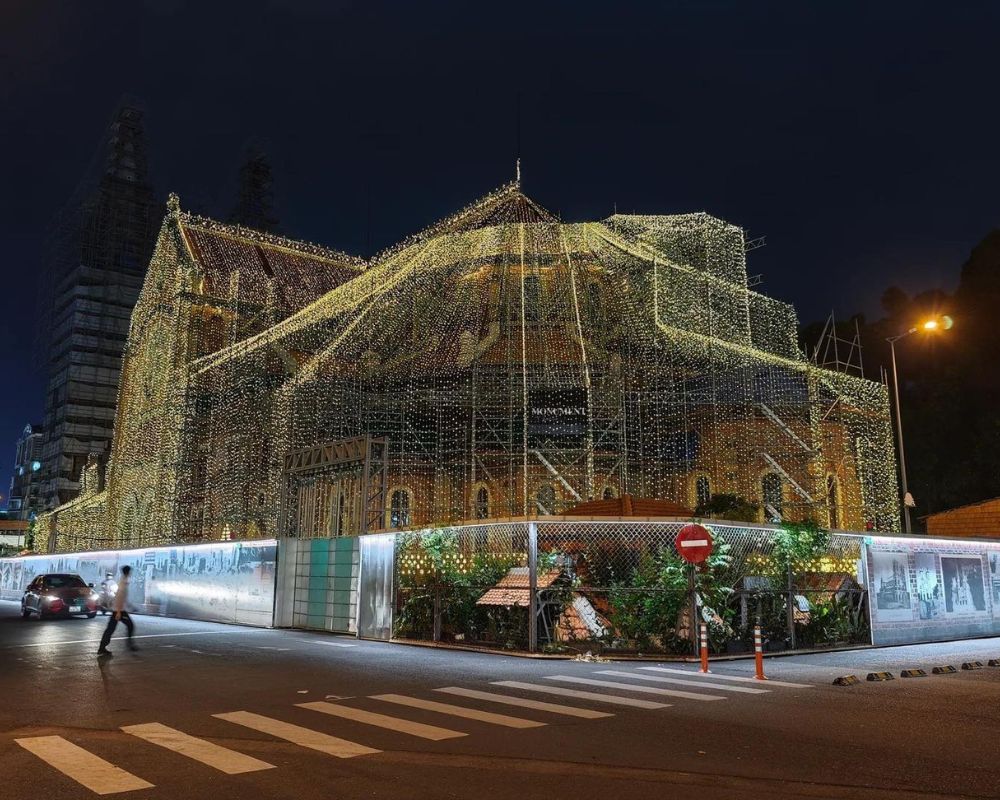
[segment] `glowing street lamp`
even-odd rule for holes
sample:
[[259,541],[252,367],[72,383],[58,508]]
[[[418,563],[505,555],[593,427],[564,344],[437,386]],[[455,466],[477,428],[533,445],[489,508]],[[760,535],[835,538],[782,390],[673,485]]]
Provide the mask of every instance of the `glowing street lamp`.
[[893,376],[898,443],[899,449],[903,512],[905,533],[911,533],[910,508],[916,504],[908,490],[898,384],[898,377],[895,353],[895,342],[917,332],[926,332],[931,333],[950,329],[954,325],[951,316],[940,316],[931,318],[899,335],[888,337],[886,341],[890,344]]

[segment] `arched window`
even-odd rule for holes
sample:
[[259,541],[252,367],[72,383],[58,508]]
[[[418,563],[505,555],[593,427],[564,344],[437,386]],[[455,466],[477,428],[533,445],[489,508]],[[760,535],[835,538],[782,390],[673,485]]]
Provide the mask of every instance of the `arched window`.
[[709,476],[702,475],[697,478],[695,486],[696,504],[699,508],[707,506],[711,499],[711,486]]
[[833,475],[828,475],[826,481],[827,501],[830,524],[830,528],[839,528],[840,524],[839,514],[837,478]]
[[764,475],[762,479],[762,496],[764,505],[765,517],[769,522],[781,522],[783,511],[783,482],[781,476],[776,473],[770,472]]
[[411,494],[409,489],[404,488],[400,488],[393,491],[391,496],[389,528],[402,528],[408,526],[410,521]]
[[536,505],[539,514],[544,515],[554,514],[555,508],[555,490],[551,484],[543,484],[538,489],[536,495]]
[[486,486],[480,486],[475,493],[474,504],[474,515],[475,519],[488,519],[490,516],[490,499],[489,492]]

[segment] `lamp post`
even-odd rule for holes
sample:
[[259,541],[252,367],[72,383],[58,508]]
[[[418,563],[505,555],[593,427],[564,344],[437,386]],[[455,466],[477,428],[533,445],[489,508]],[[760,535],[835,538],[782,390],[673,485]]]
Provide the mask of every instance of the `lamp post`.
[[950,329],[953,320],[946,316],[939,319],[933,318],[896,336],[889,337],[885,340],[890,344],[896,417],[896,423],[899,453],[903,512],[905,533],[911,533],[910,508],[907,501],[912,501],[908,491],[905,456],[898,383],[898,375],[895,351],[895,342],[920,331],[931,332]]

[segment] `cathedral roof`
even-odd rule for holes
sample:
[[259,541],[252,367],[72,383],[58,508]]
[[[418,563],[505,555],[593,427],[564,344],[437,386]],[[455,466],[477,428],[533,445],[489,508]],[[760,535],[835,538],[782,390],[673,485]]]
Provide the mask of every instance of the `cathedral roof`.
[[462,233],[497,225],[516,223],[559,223],[558,217],[522,193],[520,182],[516,180],[479,199],[458,212],[439,221],[382,252],[374,260],[378,262],[408,247],[442,235]]
[[188,214],[180,214],[178,220],[189,251],[202,271],[208,294],[229,295],[235,291],[240,297],[247,291],[258,293],[262,285],[271,285],[276,301],[286,314],[299,310],[331,290],[357,276],[364,268],[364,262],[360,259],[334,250]]

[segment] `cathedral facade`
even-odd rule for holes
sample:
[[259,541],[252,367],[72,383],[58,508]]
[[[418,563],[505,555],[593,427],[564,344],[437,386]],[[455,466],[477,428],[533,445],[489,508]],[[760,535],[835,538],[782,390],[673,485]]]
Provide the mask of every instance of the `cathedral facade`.
[[626,495],[668,500],[691,511],[717,494],[734,494],[759,509],[757,521],[812,519],[830,528],[895,530],[898,526],[897,490],[887,391],[882,384],[816,366],[799,351],[795,310],[748,287],[743,230],[706,214],[659,216],[616,215],[600,222],[565,223],[524,195],[516,181],[370,260],[186,214],[172,196],[132,321],[122,371],[112,450],[104,475],[99,464],[87,465],[82,496],[42,518],[52,548],[87,549],[282,535],[323,537],[472,520],[561,514],[584,501]]

